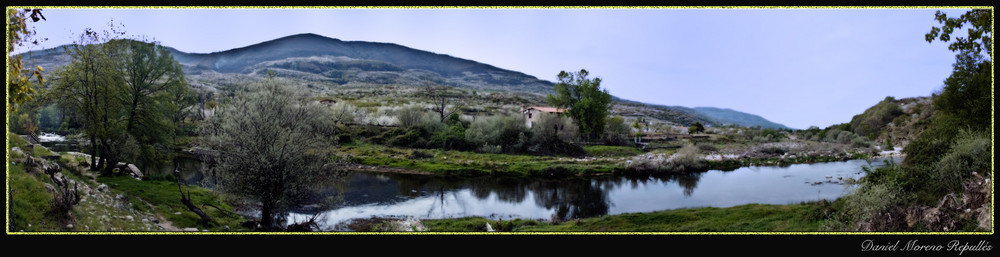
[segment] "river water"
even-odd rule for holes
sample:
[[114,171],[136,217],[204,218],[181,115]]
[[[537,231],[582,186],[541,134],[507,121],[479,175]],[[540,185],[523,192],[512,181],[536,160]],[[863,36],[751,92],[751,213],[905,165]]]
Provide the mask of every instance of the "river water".
[[[767,204],[787,204],[824,199],[831,200],[841,197],[849,188],[845,181],[850,178],[857,179],[864,175],[862,167],[870,164],[863,160],[793,165],[783,167],[771,166],[745,167],[730,171],[714,170],[686,175],[549,179],[493,177],[460,178],[422,175],[384,174],[357,172],[350,174],[350,182],[346,189],[331,190],[332,194],[338,194],[344,200],[331,210],[319,213],[303,209],[288,215],[288,222],[301,221],[316,213],[327,230],[337,230],[336,224],[356,218],[387,217],[429,219],[477,216],[508,220],[512,218],[554,220],[567,220],[597,216],[698,207],[728,207],[752,203]],[[870,163],[874,168],[885,165],[880,159]]]

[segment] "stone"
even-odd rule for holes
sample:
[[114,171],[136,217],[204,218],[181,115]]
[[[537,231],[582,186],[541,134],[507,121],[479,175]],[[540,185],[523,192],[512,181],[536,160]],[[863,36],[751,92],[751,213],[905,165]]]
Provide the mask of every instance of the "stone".
[[52,184],[46,183],[44,184],[47,192],[51,193],[55,193],[56,189],[55,188]]
[[109,189],[107,185],[105,184],[100,184],[97,189],[98,191],[103,192],[107,192]]
[[72,224],[68,224],[65,226],[69,229],[75,228],[74,227],[74,225]]
[[196,228],[193,228],[189,227],[187,228],[183,228],[182,231],[185,232],[198,232],[200,231]]
[[183,213],[179,212],[175,212],[174,215],[180,215]]
[[125,219],[128,219],[130,221],[134,221],[134,217],[130,215],[126,216],[125,215]]
[[128,164],[125,170],[129,171],[132,176],[137,178],[141,178],[144,176],[143,174],[138,167],[133,164]]
[[67,182],[61,172],[58,172],[54,174],[53,173],[52,178],[53,182],[60,186],[63,186],[67,185]]

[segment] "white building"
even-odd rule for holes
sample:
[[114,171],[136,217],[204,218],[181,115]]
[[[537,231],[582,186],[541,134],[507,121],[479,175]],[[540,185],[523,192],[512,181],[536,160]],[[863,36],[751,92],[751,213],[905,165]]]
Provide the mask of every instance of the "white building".
[[554,113],[560,116],[564,113],[568,112],[568,109],[563,108],[538,106],[526,107],[522,106],[521,112],[525,118],[525,123],[526,127],[531,128],[541,113]]

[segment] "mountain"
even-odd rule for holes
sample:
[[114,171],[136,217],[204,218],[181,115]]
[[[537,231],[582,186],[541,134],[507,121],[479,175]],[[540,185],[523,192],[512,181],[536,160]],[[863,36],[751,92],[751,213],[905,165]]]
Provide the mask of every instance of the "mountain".
[[[357,41],[345,41],[314,34],[297,34],[239,48],[213,53],[188,53],[165,46],[183,67],[187,79],[192,86],[212,90],[225,90],[231,86],[259,80],[270,72],[277,76],[298,80],[310,88],[328,92],[345,85],[362,86],[399,85],[444,85],[486,91],[532,94],[534,98],[551,93],[554,83],[519,72],[499,68],[478,62],[411,48],[395,44]],[[693,108],[647,104],[614,97],[617,107],[615,113],[619,115],[646,116],[683,125],[699,122],[706,124],[734,124],[746,126],[785,127],[754,115],[735,111],[712,108]],[[69,63],[71,59],[65,50],[67,46],[29,52],[21,55],[26,67],[41,65],[47,72]]]
[[239,48],[208,54],[192,54],[174,50],[175,59],[186,66],[193,72],[209,70],[221,73],[260,73],[266,70],[316,74],[338,84],[357,82],[381,84],[439,84],[476,89],[541,93],[550,91],[553,83],[519,72],[502,69],[473,61],[411,48],[395,44],[357,41],[343,41],[314,34],[298,34]]
[[737,111],[729,109],[725,109],[712,107],[696,107],[692,110],[705,116],[715,124],[724,125],[728,125],[732,124],[744,126],[758,126],[764,128],[789,129],[788,127],[782,124],[775,123],[757,115]]

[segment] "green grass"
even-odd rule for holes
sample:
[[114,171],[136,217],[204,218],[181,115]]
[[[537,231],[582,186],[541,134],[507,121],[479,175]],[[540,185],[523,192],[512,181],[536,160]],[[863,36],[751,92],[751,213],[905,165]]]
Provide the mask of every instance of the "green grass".
[[[613,171],[623,169],[623,160],[613,159],[592,159],[584,161],[573,157],[518,155],[482,153],[459,151],[448,151],[436,149],[412,149],[388,147],[379,145],[361,144],[340,146],[337,150],[339,155],[346,155],[353,162],[365,165],[409,169],[431,173],[451,175],[503,175],[526,176],[559,176],[581,174],[607,174]],[[418,150],[420,154],[413,153]]]
[[[798,232],[821,231],[824,220],[817,214],[822,212],[823,208],[820,204],[812,203],[777,205],[750,204],[726,208],[703,208],[670,210],[646,213],[635,213],[603,216],[556,223],[517,219],[503,222],[503,231],[522,232]],[[492,227],[496,230],[498,221],[481,218],[461,218],[456,219],[424,220],[420,221],[431,231],[466,232],[484,232],[486,222],[490,222]]]
[[[10,147],[18,147],[25,151],[28,144],[24,139],[17,135],[8,131],[8,140]],[[40,157],[54,155],[54,153],[50,151],[46,148],[39,145],[35,145],[30,152],[31,156]]]
[[[224,226],[228,226],[232,229],[240,228],[239,224],[245,219],[208,206],[203,206],[202,210],[215,220],[215,224],[201,224],[199,216],[187,209],[180,201],[181,197],[176,183],[167,181],[141,181],[125,176],[117,177],[101,177],[97,180],[115,190],[119,190],[128,195],[133,207],[137,209],[159,212],[165,218],[172,222],[174,226],[179,228],[190,227],[215,231],[222,231]],[[231,207],[226,204],[219,196],[213,194],[211,190],[205,188],[184,186],[184,191],[189,191],[194,205],[211,204],[232,211]]]
[[583,146],[584,150],[591,156],[600,157],[629,157],[641,154],[644,152],[634,147],[626,146],[616,146],[594,145],[589,146]]
[[16,228],[14,231],[23,231],[27,232],[40,231],[62,231],[63,227],[52,211],[51,203],[53,196],[46,191],[43,180],[37,176],[27,173],[22,164],[9,166],[8,175],[8,182],[12,190],[10,198],[11,205],[14,217],[10,217]]

